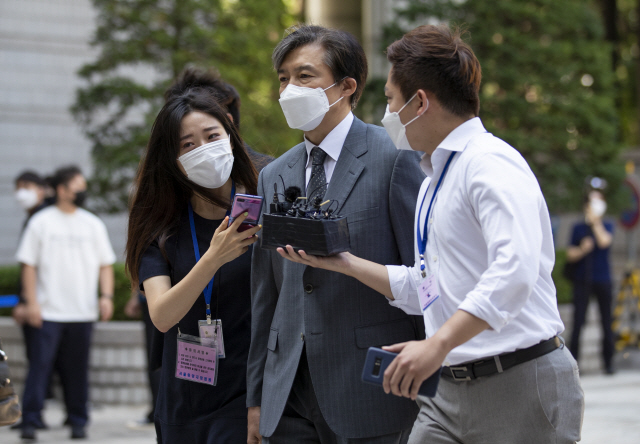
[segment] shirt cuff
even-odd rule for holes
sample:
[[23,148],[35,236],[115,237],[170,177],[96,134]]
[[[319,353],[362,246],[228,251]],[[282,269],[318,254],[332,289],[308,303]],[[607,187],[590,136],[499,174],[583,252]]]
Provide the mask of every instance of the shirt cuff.
[[492,305],[486,302],[486,300],[481,303],[477,301],[473,294],[469,294],[458,307],[459,310],[465,311],[480,319],[481,319],[488,323],[492,330],[496,331],[498,333],[508,324],[511,319],[510,313],[502,312]]
[[417,295],[417,281],[414,275],[416,271],[414,267],[386,265],[391,290],[394,300],[388,301],[391,306],[398,308],[411,315],[422,315]]

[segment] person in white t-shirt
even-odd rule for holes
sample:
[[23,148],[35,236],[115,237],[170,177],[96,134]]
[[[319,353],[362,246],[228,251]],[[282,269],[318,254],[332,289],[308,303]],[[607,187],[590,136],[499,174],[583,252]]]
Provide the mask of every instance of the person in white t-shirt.
[[[27,322],[35,329],[29,368],[23,399],[22,439],[35,439],[35,427],[42,410],[50,372],[57,358],[68,418],[72,431],[71,438],[86,438],[89,352],[93,324],[99,317],[104,321],[109,320],[113,313],[114,274],[112,265],[116,258],[110,243],[105,225],[98,217],[81,208],[86,196],[87,182],[78,167],[71,166],[57,170],[52,180],[56,193],[56,203],[33,216],[29,222],[20,243],[16,257],[22,265],[22,282]],[[100,298],[98,298],[98,283],[100,288]]]

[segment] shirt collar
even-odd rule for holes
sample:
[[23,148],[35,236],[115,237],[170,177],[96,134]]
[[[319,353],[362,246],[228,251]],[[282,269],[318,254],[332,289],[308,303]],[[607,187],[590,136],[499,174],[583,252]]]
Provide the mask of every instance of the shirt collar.
[[427,176],[432,177],[435,169],[442,169],[450,153],[454,151],[463,152],[469,142],[475,135],[487,132],[478,116],[466,121],[457,127],[446,136],[431,155],[425,153],[422,157],[420,164],[423,171]]
[[319,146],[330,157],[335,161],[337,161],[347,136],[354,120],[354,116],[352,112],[349,112],[347,116],[329,133],[319,145],[315,145],[306,139],[306,137],[304,138],[307,154],[307,167],[311,161],[311,157],[310,155],[311,151],[315,146]]

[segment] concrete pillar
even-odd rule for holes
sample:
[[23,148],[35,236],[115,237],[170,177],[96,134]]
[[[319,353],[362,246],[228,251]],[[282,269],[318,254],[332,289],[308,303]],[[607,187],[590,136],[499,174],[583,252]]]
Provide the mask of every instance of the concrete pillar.
[[304,4],[304,10],[306,22],[310,24],[342,29],[352,33],[361,43],[363,42],[362,29],[362,6],[363,0],[306,0]]

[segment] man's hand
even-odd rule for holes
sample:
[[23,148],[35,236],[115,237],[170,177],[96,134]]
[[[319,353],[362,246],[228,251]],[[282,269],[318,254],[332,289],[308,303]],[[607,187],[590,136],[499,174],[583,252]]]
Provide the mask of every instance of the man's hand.
[[260,410],[260,406],[253,407],[248,407],[248,431],[247,444],[260,444],[262,439],[262,438],[259,432]]
[[113,303],[113,299],[110,297],[106,297],[104,296],[99,298],[99,305],[100,317],[101,321],[108,321],[112,318],[114,309]]
[[12,311],[12,316],[15,322],[19,325],[24,325],[25,322],[27,322],[27,315],[26,304],[22,302],[21,302],[16,305],[15,306]]
[[422,341],[411,341],[382,348],[388,351],[399,354],[387,368],[384,374],[383,387],[386,393],[390,392],[397,396],[401,396],[416,400],[421,383],[439,369],[447,355],[448,351],[430,338]]
[[331,256],[323,257],[305,254],[307,253],[302,250],[301,249],[297,253],[291,245],[287,245],[285,248],[279,247],[277,249],[278,253],[284,258],[297,263],[327,270],[345,273],[349,266],[349,260],[350,252],[340,253]]
[[490,327],[487,322],[463,310],[458,310],[448,319],[432,337],[422,341],[413,341],[397,344],[382,348],[399,354],[388,367],[384,374],[383,387],[386,393],[391,392],[398,396],[408,397],[415,400],[422,382],[436,372],[446,358],[447,354],[456,347],[466,342]]
[[36,302],[31,302],[26,304],[26,320],[29,325],[35,328],[42,328],[42,321],[41,310],[40,305]]

